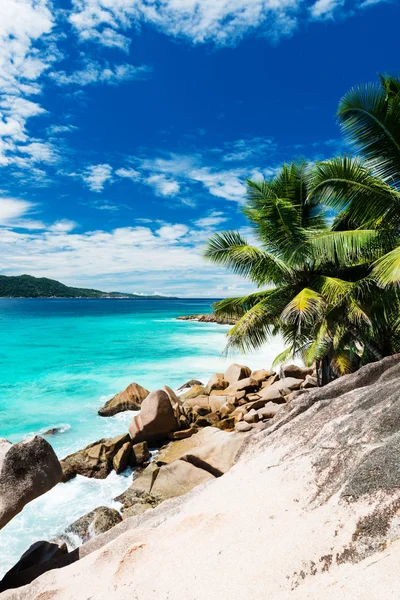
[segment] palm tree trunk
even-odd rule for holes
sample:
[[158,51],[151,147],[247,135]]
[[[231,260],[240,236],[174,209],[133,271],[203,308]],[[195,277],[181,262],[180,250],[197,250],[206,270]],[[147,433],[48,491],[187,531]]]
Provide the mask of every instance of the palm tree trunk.
[[328,354],[323,357],[323,358],[321,362],[321,385],[323,386],[327,384],[331,381],[331,360],[329,354]]

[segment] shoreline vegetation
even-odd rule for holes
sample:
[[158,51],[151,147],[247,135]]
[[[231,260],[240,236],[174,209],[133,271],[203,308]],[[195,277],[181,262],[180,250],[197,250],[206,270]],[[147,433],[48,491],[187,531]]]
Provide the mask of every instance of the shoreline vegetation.
[[356,371],[362,366],[400,352],[400,152],[400,77],[380,76],[380,83],[355,86],[340,101],[337,116],[346,140],[356,156],[345,155],[314,163],[298,162],[286,164],[270,179],[247,181],[247,203],[242,210],[253,230],[257,245],[250,244],[238,231],[225,231],[210,237],[204,258],[246,278],[261,290],[243,297],[227,298],[212,305],[216,317],[237,319],[228,335],[228,347],[244,351],[258,349],[279,331],[287,347],[275,360],[275,365],[300,357],[307,366],[316,363],[323,386],[336,377]]
[[44,278],[38,278],[29,275],[13,276],[0,275],[0,299],[23,298],[31,299],[36,298],[85,299],[155,299],[159,300],[166,299],[173,299],[176,297],[165,296],[157,294],[152,295],[124,293],[118,292],[104,292],[96,289],[78,288],[67,286],[55,280]]

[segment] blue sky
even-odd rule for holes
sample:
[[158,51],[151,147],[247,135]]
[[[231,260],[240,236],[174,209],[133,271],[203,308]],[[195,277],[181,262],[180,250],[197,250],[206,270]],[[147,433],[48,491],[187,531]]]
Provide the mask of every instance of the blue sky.
[[334,115],[339,99],[354,84],[376,80],[377,71],[399,74],[398,44],[399,2],[378,0],[53,0],[0,0],[0,227],[1,273],[10,275],[25,273],[59,279],[66,284],[143,293],[161,292],[189,296],[219,296],[240,294],[252,288],[247,283],[204,262],[201,255],[206,238],[214,231],[237,228],[248,234],[240,209],[245,197],[244,179],[271,176],[283,161],[302,157],[313,160],[331,156],[345,149]]

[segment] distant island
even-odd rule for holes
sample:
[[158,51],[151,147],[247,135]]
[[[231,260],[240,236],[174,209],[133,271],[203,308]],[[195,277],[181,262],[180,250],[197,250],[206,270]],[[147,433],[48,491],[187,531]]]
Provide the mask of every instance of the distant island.
[[79,288],[67,286],[55,280],[44,278],[39,278],[25,274],[20,276],[10,276],[0,275],[0,298],[103,298],[148,299],[171,299],[171,297],[159,295],[146,295],[115,292],[105,292],[94,289]]

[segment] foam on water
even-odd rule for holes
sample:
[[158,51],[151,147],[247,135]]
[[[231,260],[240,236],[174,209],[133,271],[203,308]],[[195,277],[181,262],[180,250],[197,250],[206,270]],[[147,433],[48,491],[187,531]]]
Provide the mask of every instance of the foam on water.
[[[102,437],[111,437],[126,432],[134,413],[126,412],[105,419],[96,414],[105,401],[134,381],[152,391],[166,384],[175,389],[191,378],[205,382],[213,372],[222,372],[234,359],[253,368],[269,367],[275,357],[283,349],[282,340],[274,339],[263,351],[244,357],[240,355],[222,356],[229,326],[175,320],[178,315],[210,312],[211,301],[205,300],[106,300],[3,300],[0,305],[0,435],[15,443],[32,434],[43,434],[61,458]],[[76,519],[100,505],[113,506],[113,499],[128,487],[131,480],[128,474],[121,476],[112,473],[105,481],[79,477],[65,484],[60,484],[48,493],[32,502],[0,532],[0,577],[14,564],[31,543],[57,536]],[[44,435],[50,429],[59,429],[52,435]]]

